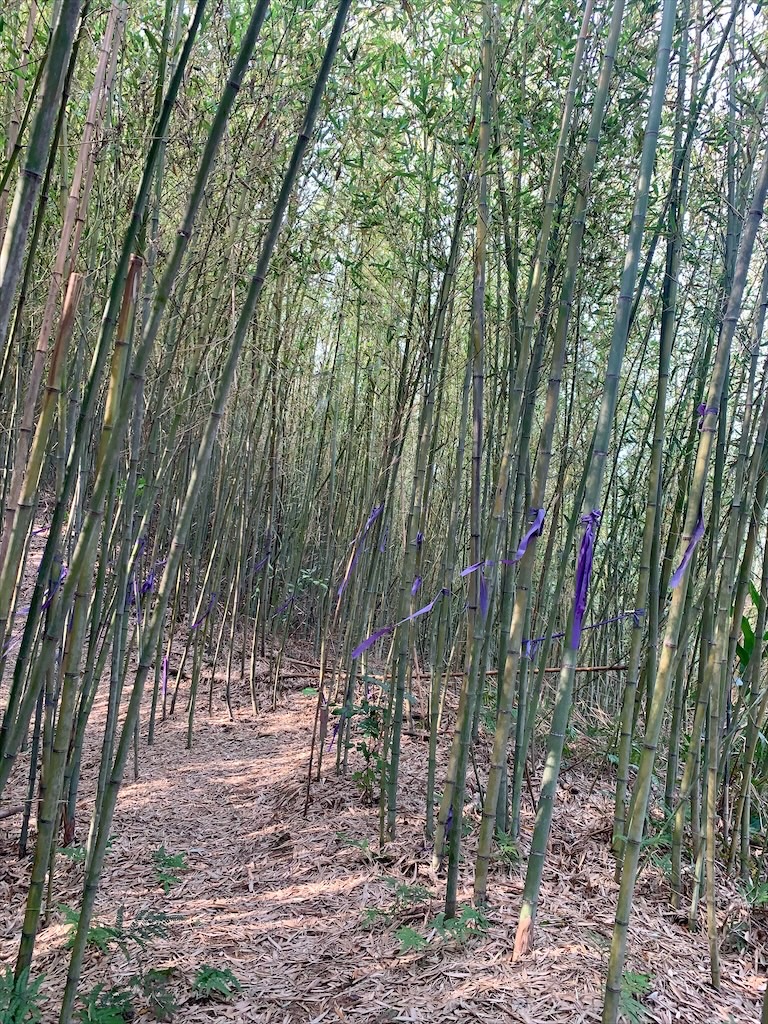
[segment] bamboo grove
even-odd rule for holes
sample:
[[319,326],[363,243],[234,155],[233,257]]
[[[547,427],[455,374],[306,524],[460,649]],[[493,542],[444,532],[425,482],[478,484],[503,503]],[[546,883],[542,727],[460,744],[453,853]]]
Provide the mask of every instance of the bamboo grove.
[[[603,750],[616,785],[612,848],[620,888],[605,990],[604,1024],[617,1021],[635,883],[655,808],[670,840],[673,903],[692,925],[706,917],[713,986],[719,985],[718,877],[765,881],[767,630],[768,349],[764,340],[768,271],[762,215],[768,184],[768,25],[762,5],[704,0],[359,4],[272,0],[9,0],[0,11],[0,500],[1,816],[19,822],[19,853],[29,859],[29,887],[15,973],[23,984],[55,892],[59,849],[87,835],[86,881],[59,1020],[72,1021],[86,940],[120,785],[170,715],[186,716],[188,748],[218,680],[246,688],[255,716],[278,705],[282,664],[296,640],[313,645],[320,675],[307,795],[322,769],[349,774],[366,719],[366,789],[379,808],[381,844],[396,837],[402,738],[425,694],[424,827],[451,918],[462,886],[463,816],[472,749],[485,737],[491,749],[470,881],[478,905],[493,901],[494,851],[500,836],[520,843],[527,859],[514,958],[531,950],[565,743],[578,722],[613,722]],[[79,799],[84,739],[97,698],[107,700],[95,800]],[[521,835],[521,809],[536,792],[535,828]],[[268,682],[254,668],[266,656]]]

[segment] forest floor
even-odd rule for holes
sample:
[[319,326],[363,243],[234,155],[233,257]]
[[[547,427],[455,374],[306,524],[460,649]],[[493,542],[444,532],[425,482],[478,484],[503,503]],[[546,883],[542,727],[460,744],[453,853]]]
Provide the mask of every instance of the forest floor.
[[[452,933],[435,925],[445,883],[429,874],[430,855],[423,838],[426,744],[418,734],[404,737],[398,839],[378,855],[378,808],[365,805],[351,776],[360,755],[350,751],[350,776],[336,777],[334,753],[327,754],[304,817],[306,777],[316,698],[301,691],[313,682],[309,677],[287,681],[276,710],[253,715],[245,687],[233,687],[233,721],[217,684],[210,716],[205,693],[200,696],[192,749],[185,749],[186,714],[160,722],[153,746],[144,743],[149,703],[145,700],[137,780],[130,769],[120,796],[94,920],[113,925],[121,912],[126,931],[149,913],[169,915],[166,935],[150,938],[145,949],[89,948],[81,988],[122,985],[139,971],[155,970],[173,998],[175,1024],[234,1021],[290,1024],[344,1021],[383,1024],[399,1021],[570,1024],[598,1022],[617,892],[610,849],[613,780],[599,751],[570,751],[565,761],[545,871],[533,953],[514,965],[511,957],[525,865],[510,856],[492,866],[487,922]],[[695,1024],[758,1022],[764,982],[764,924],[725,879],[718,892],[723,941],[721,990],[710,988],[706,932],[690,932],[670,910],[668,882],[658,864],[646,863],[636,887],[627,967],[636,994],[626,993],[625,1020]],[[66,945],[71,929],[61,905],[78,906],[84,868],[75,857],[58,858],[51,917],[38,937],[33,974],[44,974],[45,1021],[53,1024],[68,962]],[[0,819],[0,964],[13,964],[31,860],[15,856],[20,817]],[[85,756],[78,842],[85,842],[104,713],[103,701],[97,704]],[[199,1001],[192,984],[202,965],[231,970],[242,987],[230,1002]],[[461,904],[471,906],[471,873],[479,817],[476,779],[470,765]],[[169,869],[178,879],[163,891],[153,853],[163,847],[167,854],[183,854],[185,866]],[[480,738],[476,774],[483,779],[488,757],[488,736]],[[145,995],[136,1002],[136,1021],[154,1020]],[[521,845],[527,850],[534,818],[526,806]],[[16,778],[16,798],[20,803],[25,779]]]

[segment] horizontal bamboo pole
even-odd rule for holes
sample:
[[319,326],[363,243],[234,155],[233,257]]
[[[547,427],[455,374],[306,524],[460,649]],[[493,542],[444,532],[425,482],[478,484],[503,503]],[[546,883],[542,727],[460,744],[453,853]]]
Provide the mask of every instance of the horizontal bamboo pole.
[[[309,672],[319,671],[321,666],[303,662],[293,662],[296,664],[305,666],[306,671],[280,671],[280,679],[294,679],[309,678]],[[627,670],[627,665],[615,665],[587,666],[577,667],[575,671],[581,673],[616,672]],[[391,677],[375,673],[367,673],[363,675],[358,673],[358,678],[363,679],[385,680]],[[413,673],[411,678],[417,680],[427,680],[431,678],[431,674],[425,672]],[[213,680],[227,682],[227,677],[226,673],[216,672]],[[561,672],[558,666],[544,668],[545,673],[554,674]],[[453,671],[447,674],[449,678],[461,678],[464,673],[460,671]],[[499,673],[497,669],[489,669],[485,671],[485,676],[495,676]],[[185,679],[191,678],[191,673],[186,670],[182,670],[180,678]],[[203,672],[205,678],[210,679],[210,673]],[[247,678],[247,673],[238,677],[242,679]],[[346,671],[342,671],[340,675],[347,676]],[[169,667],[168,671],[170,676],[173,670]]]

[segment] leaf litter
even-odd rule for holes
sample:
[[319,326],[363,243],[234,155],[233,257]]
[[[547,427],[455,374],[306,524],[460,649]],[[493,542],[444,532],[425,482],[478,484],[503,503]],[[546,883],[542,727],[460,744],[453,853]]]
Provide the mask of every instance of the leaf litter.
[[[326,755],[304,818],[306,778],[316,699],[308,688],[317,675],[299,651],[285,666],[285,685],[276,710],[252,713],[246,681],[232,681],[232,721],[218,683],[211,715],[201,692],[191,751],[186,749],[186,716],[182,710],[158,725],[154,745],[145,743],[150,695],[144,700],[137,780],[129,767],[119,799],[94,919],[113,923],[118,912],[128,926],[152,913],[166,917],[166,934],[151,938],[141,955],[144,968],[166,972],[175,997],[175,1024],[236,1021],[272,1024],[463,1022],[526,1024],[599,1024],[617,892],[610,849],[613,788],[604,758],[576,756],[564,764],[538,912],[535,950],[516,965],[510,961],[523,887],[524,861],[497,860],[489,882],[490,903],[483,926],[456,934],[434,926],[442,907],[443,878],[433,876],[423,832],[427,743],[414,729],[403,738],[397,840],[378,850],[378,807],[365,805],[351,778],[360,758],[352,745],[348,777],[335,776],[335,751]],[[625,1006],[624,1020],[664,1024],[758,1024],[763,991],[766,930],[735,887],[723,877],[718,893],[721,923],[744,940],[732,950],[723,942],[721,990],[710,988],[706,929],[691,932],[669,907],[669,887],[660,867],[648,862],[637,884],[631,924],[627,969],[641,981]],[[19,818],[0,819],[0,964],[14,963],[31,861],[14,855]],[[69,927],[56,908],[38,937],[32,974],[44,973],[45,1021],[52,1021],[67,973]],[[107,700],[98,697],[86,742],[76,842],[85,842]],[[118,952],[87,950],[80,991],[125,983],[137,968]],[[472,869],[479,819],[477,782],[470,778],[467,790],[460,904],[472,907]],[[196,972],[205,965],[231,971],[243,988],[228,1002],[201,1002],[192,990]],[[58,858],[54,886],[54,904],[78,906],[84,869],[76,856]],[[164,885],[157,871],[158,850],[180,865],[175,884]],[[489,760],[490,736],[482,732],[475,759],[481,780]],[[524,853],[533,828],[534,808],[525,802],[520,845]],[[19,763],[8,804],[21,803],[26,769]],[[267,703],[269,662],[260,664],[260,683]],[[441,737],[440,768],[444,769],[451,736]],[[154,1020],[147,1007],[139,1006],[136,1021]]]

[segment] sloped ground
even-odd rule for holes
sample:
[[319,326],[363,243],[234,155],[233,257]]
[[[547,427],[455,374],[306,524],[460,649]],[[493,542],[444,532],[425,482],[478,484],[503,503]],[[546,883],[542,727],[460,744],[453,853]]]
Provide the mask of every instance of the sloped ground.
[[[312,681],[292,679],[276,712],[263,711],[254,719],[244,693],[236,694],[234,723],[219,698],[209,718],[201,696],[192,751],[185,750],[185,714],[162,723],[153,746],[139,745],[139,780],[128,779],[121,795],[95,919],[111,923],[122,906],[126,925],[149,910],[174,916],[164,938],[155,938],[130,964],[118,950],[89,952],[82,987],[120,984],[140,968],[171,969],[177,1024],[230,1021],[282,1024],[341,1021],[381,1024],[398,1021],[449,1022],[465,1021],[575,1024],[598,1021],[616,896],[610,852],[611,778],[594,778],[601,759],[577,759],[564,771],[540,906],[534,953],[514,966],[510,960],[522,888],[522,865],[499,862],[492,871],[487,927],[469,932],[464,944],[430,927],[440,909],[444,882],[431,878],[422,833],[426,744],[414,734],[404,740],[399,838],[377,858],[378,809],[364,806],[352,780],[334,776],[335,754],[326,755],[321,782],[314,782],[307,817],[302,814],[315,699],[299,689]],[[735,891],[724,885],[718,895],[725,932],[739,918],[748,943],[738,951],[722,953],[723,989],[716,994],[709,985],[706,935],[682,928],[668,908],[668,891],[661,872],[647,865],[637,885],[628,968],[648,979],[647,992],[629,1007],[640,1020],[702,1024],[759,1022],[764,976],[755,927]],[[0,820],[0,964],[13,963],[30,863],[13,856],[19,818]],[[56,1021],[55,1005],[65,977],[67,925],[56,910],[38,940],[34,971],[45,973],[46,1021]],[[231,969],[243,989],[230,1003],[195,1002],[191,982],[202,964]],[[76,906],[82,879],[82,866],[60,857],[54,901]],[[78,840],[87,833],[86,807],[92,790],[103,707],[98,707],[87,754]],[[169,854],[185,853],[188,865],[166,894],[158,881],[152,853],[162,846]],[[469,797],[463,904],[471,903],[470,875],[479,815]],[[407,926],[428,940],[422,948],[402,949],[395,932]],[[522,844],[529,842],[533,813],[526,809]],[[136,1020],[153,1020],[146,1003],[139,1001]]]

